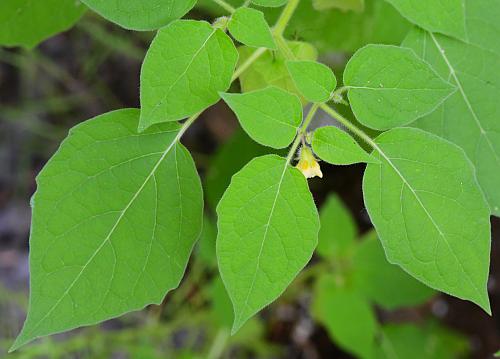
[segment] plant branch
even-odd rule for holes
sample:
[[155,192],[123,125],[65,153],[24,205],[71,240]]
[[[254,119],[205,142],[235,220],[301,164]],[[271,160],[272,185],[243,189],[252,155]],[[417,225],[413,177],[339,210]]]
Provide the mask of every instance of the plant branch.
[[324,111],[330,116],[338,121],[346,127],[350,131],[361,139],[373,148],[379,152],[381,151],[377,144],[373,140],[372,138],[367,135],[364,131],[359,128],[332,108],[326,104],[319,104],[320,108]]
[[232,6],[223,0],[211,0],[227,11],[232,14],[233,13],[237,10]]
[[274,27],[273,31],[276,36],[282,36],[284,31],[286,28],[297,7],[300,0],[289,0],[287,4],[283,10],[279,18]]
[[287,158],[287,165],[290,163],[293,157],[296,152],[299,145],[303,137],[306,133],[308,127],[312,120],[320,105],[319,103],[314,103],[316,104],[313,104],[308,113],[306,118],[301,126],[298,131],[295,140],[290,149]]
[[250,65],[260,57],[267,49],[262,47],[263,48],[259,48],[255,51],[252,54],[247,60],[236,69],[233,75],[232,80],[233,81],[235,81],[243,72],[247,70]]

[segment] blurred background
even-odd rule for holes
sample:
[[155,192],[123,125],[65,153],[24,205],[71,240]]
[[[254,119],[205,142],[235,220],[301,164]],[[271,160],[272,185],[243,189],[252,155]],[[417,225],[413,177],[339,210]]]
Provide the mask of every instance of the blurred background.
[[[221,102],[204,112],[182,140],[192,153],[203,181],[206,199],[206,214],[204,230],[180,287],[167,295],[163,303],[102,324],[39,340],[26,348],[8,356],[15,358],[352,358],[353,353],[311,307],[315,299],[314,270],[322,260],[315,257],[311,264],[282,297],[252,320],[235,336],[228,335],[232,319],[232,308],[218,277],[215,256],[215,206],[233,174],[251,158],[267,151],[250,140],[242,131],[230,110]],[[28,242],[30,226],[30,199],[36,188],[35,177],[74,125],[110,110],[128,107],[139,107],[139,75],[142,59],[154,33],[127,32],[89,12],[71,30],[47,40],[33,50],[0,48],[0,357],[7,356],[6,351],[22,326],[28,302],[29,269],[28,264]],[[378,324],[415,325],[421,330],[415,334],[408,328],[409,345],[419,345],[415,337],[420,335],[427,348],[424,355],[416,348],[406,356],[400,356],[401,350],[381,351],[379,357],[451,358],[455,357],[490,358],[500,347],[500,316],[490,317],[473,304],[440,294],[414,306],[389,309],[374,305]],[[364,14],[347,15],[338,11],[326,11],[320,16],[300,8],[288,34],[291,39],[300,33],[304,40],[315,39],[321,60],[340,72],[353,50],[368,42],[400,43],[409,25],[402,19],[395,19],[388,28],[384,20],[397,16],[393,11],[385,12],[369,1]],[[334,192],[352,216],[361,236],[369,232],[371,225],[362,201],[361,183],[364,166],[335,167],[323,165],[324,178],[310,180],[310,186],[319,208]],[[493,314],[500,313],[500,258],[499,254],[500,220],[492,217],[493,234],[489,291]],[[218,10],[202,2],[188,17],[213,20]],[[319,29],[329,23],[344,24],[342,32],[317,37]],[[407,339],[395,338],[395,346]],[[388,328],[384,340],[392,337]],[[351,339],[356,340],[356,326]],[[316,123],[321,124],[327,120],[320,118]]]

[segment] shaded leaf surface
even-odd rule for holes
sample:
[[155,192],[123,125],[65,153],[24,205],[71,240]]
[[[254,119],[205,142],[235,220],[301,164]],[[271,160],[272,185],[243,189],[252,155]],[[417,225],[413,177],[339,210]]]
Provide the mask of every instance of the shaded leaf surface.
[[76,126],[37,178],[38,189],[33,198],[33,213],[30,246],[31,295],[28,316],[22,332],[12,348],[16,348],[37,337],[99,322],[145,306],[151,303],[159,303],[170,289],[177,287],[182,276],[193,246],[201,230],[202,212],[202,189],[194,163],[186,149],[176,141],[179,129],[177,124],[157,126],[141,134],[136,133],[139,111],[131,109],[107,113]]
[[283,148],[289,145],[296,136],[298,127],[302,121],[302,106],[298,97],[288,92],[276,87],[269,87],[264,89],[241,94],[221,93],[221,96],[235,113],[243,128],[255,141],[261,144],[275,148]]
[[[492,50],[446,37],[416,29],[409,34],[403,45],[411,48],[426,61],[444,78],[448,78],[460,89],[451,96],[433,113],[419,120],[411,125],[436,134],[449,140],[463,148],[475,166],[479,182],[487,198],[493,215],[500,216],[500,128],[498,99],[500,98],[500,73],[496,70],[500,61],[500,55]],[[500,36],[500,29],[496,35]]]
[[347,351],[362,358],[371,358],[376,330],[376,320],[374,312],[370,305],[361,295],[351,288],[342,286],[338,284],[333,276],[323,275],[318,280],[314,289],[314,300],[312,306],[312,311],[313,315],[319,322],[323,323],[332,339]]
[[287,61],[286,65],[293,81],[298,90],[308,101],[315,102],[324,102],[328,100],[336,87],[337,83],[335,76],[332,70],[325,65],[314,61]]
[[375,161],[372,157],[361,148],[354,138],[344,131],[334,126],[325,126],[314,131],[312,142],[312,147],[316,155],[321,159],[331,164],[340,165],[348,165],[350,164],[366,162],[366,163]]
[[375,231],[373,231],[365,237],[360,244],[353,259],[354,275],[355,286],[370,299],[385,309],[392,310],[402,307],[406,307],[418,305],[426,301],[436,293],[433,290],[416,280],[406,273],[398,266],[388,263],[383,249]]
[[285,159],[274,155],[268,155],[255,158],[233,177],[231,183],[217,207],[218,221],[217,256],[221,275],[232,302],[235,314],[232,332],[236,332],[248,319],[279,296],[310,259],[316,246],[320,220],[305,178],[298,170],[288,165]]
[[266,21],[262,12],[251,8],[242,7],[237,9],[232,15],[228,25],[228,29],[235,39],[248,46],[255,47],[266,47],[272,49],[276,47],[268,24]]
[[473,166],[460,148],[443,139],[417,129],[402,128],[389,131],[376,138],[379,150],[372,155],[380,160],[381,164],[368,164],[364,175],[363,186],[365,205],[384,247],[389,261],[399,265],[416,278],[431,287],[460,298],[470,300],[490,312],[489,301],[486,287],[489,269],[490,247],[490,230],[489,209],[476,180]]
[[32,48],[42,41],[58,33],[69,29],[73,24],[77,22],[85,11],[86,7],[74,0],[46,0],[42,1],[22,0],[2,0],[0,3],[0,45],[11,46],[23,46],[28,48]]
[[140,90],[141,108],[140,129],[142,130],[156,123],[167,121],[176,121],[194,114],[208,107],[218,101],[219,97],[218,92],[228,90],[238,57],[236,49],[230,38],[219,29],[214,29],[207,22],[187,20],[177,20],[159,31],[152,43],[145,58],[141,71],[141,86]]
[[456,90],[452,85],[445,81],[425,62],[416,56],[414,52],[408,49],[393,46],[379,45],[369,45],[356,52],[347,65],[344,75],[344,84],[349,87],[348,95],[353,112],[360,123],[374,129],[383,130],[407,124],[433,111],[449,96]]
[[173,21],[183,17],[195,4],[197,0],[115,0],[111,1],[107,0],[80,0],[85,4],[105,18],[127,29],[138,30],[154,30],[166,25]]

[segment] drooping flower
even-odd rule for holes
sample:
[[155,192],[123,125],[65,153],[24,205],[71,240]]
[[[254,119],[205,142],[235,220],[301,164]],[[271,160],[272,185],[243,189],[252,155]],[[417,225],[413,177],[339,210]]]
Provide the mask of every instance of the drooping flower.
[[296,166],[304,175],[307,178],[312,178],[316,176],[321,177],[322,179],[323,175],[321,171],[320,166],[310,148],[304,145],[300,150],[299,161]]

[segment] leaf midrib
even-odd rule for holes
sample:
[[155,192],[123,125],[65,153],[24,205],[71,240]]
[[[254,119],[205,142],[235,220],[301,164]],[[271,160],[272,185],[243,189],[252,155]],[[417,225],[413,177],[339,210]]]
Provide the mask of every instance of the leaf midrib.
[[55,309],[63,299],[67,296],[69,292],[80,278],[87,267],[93,260],[104,246],[109,240],[130,207],[137,198],[151,178],[156,172],[158,168],[170,151],[177,143],[184,132],[180,130],[173,140],[167,147],[158,161],[157,161],[148,175],[136,192],[122,210],[115,223],[108,234],[103,241],[90,257],[86,263],[82,266],[80,271],[61,296],[47,312],[24,336],[25,337],[29,334],[34,333],[43,322]]

